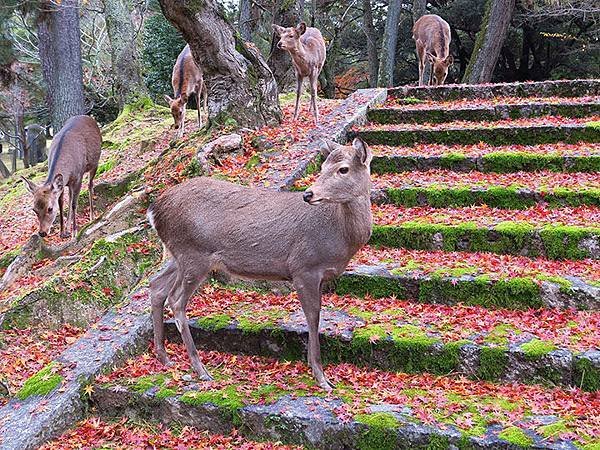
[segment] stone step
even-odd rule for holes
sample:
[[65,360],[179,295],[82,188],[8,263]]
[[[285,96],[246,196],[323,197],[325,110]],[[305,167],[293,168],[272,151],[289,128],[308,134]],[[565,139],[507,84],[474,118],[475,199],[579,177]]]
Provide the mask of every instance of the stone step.
[[516,122],[506,121],[492,122],[479,124],[472,122],[452,122],[428,127],[408,124],[396,125],[387,125],[373,124],[353,129],[349,134],[350,138],[359,137],[365,140],[369,145],[381,145],[402,146],[418,144],[445,144],[449,145],[460,144],[466,145],[483,143],[497,146],[514,144],[525,145],[547,144],[561,142],[571,143],[584,142],[600,143],[600,128],[594,120],[568,119],[562,119],[558,120],[554,117],[547,117],[548,121],[528,119],[531,122],[523,121]]
[[388,89],[388,96],[392,98],[405,98],[405,97],[438,101],[445,101],[463,99],[475,99],[479,98],[490,99],[497,97],[572,97],[595,96],[600,95],[600,80],[596,79],[588,80],[563,80],[536,82],[498,83],[479,85],[452,84],[434,87],[406,86]]
[[458,208],[403,207],[391,205],[372,205],[374,224],[370,244],[378,246],[424,250],[467,251],[486,252],[533,257],[543,257],[556,260],[600,259],[600,230],[597,226],[600,215],[600,209],[594,206],[570,207],[551,209],[541,205],[524,210],[509,210],[477,206]]
[[464,121],[495,121],[505,119],[527,118],[545,116],[580,117],[600,115],[600,97],[584,97],[579,99],[563,99],[559,102],[553,102],[549,99],[540,99],[534,102],[516,102],[512,99],[495,99],[492,103],[478,100],[474,102],[426,102],[406,105],[407,99],[394,99],[381,106],[369,110],[368,118],[371,122],[383,124],[408,123],[441,123],[459,120]]
[[600,260],[562,261],[487,253],[478,253],[411,250],[365,246],[354,258],[344,274],[330,286],[339,295],[349,294],[377,298],[393,296],[414,300],[425,303],[478,305],[490,308],[570,308],[582,310],[600,310]]
[[229,434],[234,427],[245,438],[276,441],[322,449],[403,449],[468,447],[498,449],[527,448],[570,448],[598,445],[598,439],[593,432],[598,401],[592,394],[575,389],[566,391],[519,384],[495,385],[480,381],[470,381],[461,376],[444,377],[384,372],[346,364],[330,365],[325,369],[336,388],[329,395],[316,388],[306,364],[298,362],[279,362],[272,359],[211,352],[199,352],[216,381],[198,382],[190,374],[182,345],[170,345],[175,363],[171,368],[161,368],[150,354],[145,354],[98,380],[91,395],[93,407],[105,417],[126,417],[170,425],[191,426],[214,433]]
[[568,144],[560,142],[559,143],[528,146],[510,145],[496,147],[485,144],[465,145],[422,144],[408,147],[370,146],[374,155],[371,165],[371,173],[392,173],[410,171],[426,171],[436,169],[444,169],[460,172],[473,171],[507,173],[522,171],[531,172],[541,170],[560,172],[600,172],[600,143],[586,143]]
[[[349,363],[391,371],[414,373],[428,372],[442,375],[454,372],[473,378],[497,382],[521,382],[579,386],[589,390],[600,390],[600,353],[593,348],[599,337],[597,327],[600,322],[600,313],[551,310],[543,311],[528,309],[517,311],[500,309],[490,310],[480,306],[436,305],[410,302],[391,297],[375,299],[333,295],[324,297],[321,319],[321,340],[324,361],[328,363]],[[308,329],[298,301],[294,295],[258,294],[241,289],[221,288],[195,297],[188,306],[192,335],[198,347],[204,350],[274,357],[289,360],[305,359]],[[169,321],[166,326],[168,339],[179,343],[181,339],[174,321]],[[214,299],[218,299],[218,307],[214,306]]]
[[519,172],[508,174],[486,173],[475,171],[459,173],[448,170],[431,170],[424,172],[407,172],[395,174],[372,175],[374,193],[371,198],[379,203],[387,203],[406,206],[458,207],[483,204],[492,207],[507,209],[526,209],[538,203],[547,203],[549,207],[591,205],[600,206],[600,175],[593,173],[568,174],[545,171],[531,173]]

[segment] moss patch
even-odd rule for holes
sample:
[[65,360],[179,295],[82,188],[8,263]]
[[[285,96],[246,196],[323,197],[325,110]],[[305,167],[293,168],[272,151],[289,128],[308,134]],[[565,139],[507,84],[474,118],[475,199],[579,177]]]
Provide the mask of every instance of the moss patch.
[[527,448],[534,444],[534,440],[530,437],[521,429],[517,427],[510,427],[505,429],[499,433],[498,437],[518,447],[523,448]]
[[535,338],[530,341],[521,345],[520,347],[528,358],[539,358],[547,354],[556,349],[556,346],[551,342],[541,340],[537,338]]
[[29,378],[15,396],[20,400],[24,400],[32,396],[43,396],[48,394],[58,387],[64,379],[58,372],[60,370],[60,366],[56,363],[50,363],[34,375]]
[[209,403],[214,405],[220,407],[225,417],[230,420],[236,425],[240,424],[240,420],[238,410],[243,407],[242,397],[237,391],[235,386],[230,386],[220,390],[212,391],[187,391],[179,398],[181,402],[190,405],[203,405]]
[[361,433],[357,445],[360,450],[391,450],[397,448],[396,444],[397,440],[397,429],[399,425],[398,419],[390,413],[375,413],[371,414],[363,414],[354,416],[354,420],[369,427]]
[[214,314],[197,319],[196,324],[202,328],[209,330],[214,331],[226,328],[231,324],[233,320],[229,315],[223,314]]

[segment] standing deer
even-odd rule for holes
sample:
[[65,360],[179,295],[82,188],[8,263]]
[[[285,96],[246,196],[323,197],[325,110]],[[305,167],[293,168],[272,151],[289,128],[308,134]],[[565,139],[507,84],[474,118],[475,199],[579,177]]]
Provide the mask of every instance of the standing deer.
[[419,86],[425,85],[425,65],[428,60],[432,65],[428,85],[432,85],[432,76],[436,85],[442,85],[447,77],[449,67],[453,64],[453,57],[450,53],[449,47],[451,40],[451,36],[449,24],[439,16],[435,15],[424,15],[415,22],[413,29],[413,38],[416,43],[417,53],[419,61]]
[[283,192],[246,187],[210,178],[199,177],[167,190],[148,210],[148,219],[172,257],[165,267],[150,282],[155,347],[158,359],[165,364],[169,363],[164,344],[163,308],[167,298],[195,372],[203,379],[211,379],[198,356],[189,328],[185,310],[188,299],[212,270],[221,270],[244,279],[291,280],[298,294],[308,325],[308,362],[319,385],[327,391],[332,388],[323,371],[319,343],[319,324],[321,304],[321,289],[324,282],[341,274],[356,251],[367,242],[371,234],[370,171],[371,152],[363,141],[357,138],[350,147],[327,141],[321,151],[326,158],[319,178],[305,193]]
[[326,49],[325,42],[321,33],[317,28],[307,27],[306,22],[302,22],[295,27],[286,28],[273,24],[273,30],[279,35],[280,39],[277,44],[278,48],[289,52],[296,75],[297,84],[294,117],[295,121],[298,116],[299,102],[304,79],[308,77],[310,84],[311,104],[311,108],[316,126],[318,125],[319,119],[318,107],[316,102],[318,77],[323,67],[326,56]]
[[203,73],[194,60],[189,45],[186,45],[179,55],[173,68],[172,75],[172,85],[175,99],[165,94],[164,98],[168,102],[174,121],[174,127],[177,131],[176,137],[181,138],[184,133],[186,105],[191,94],[195,94],[198,111],[198,126],[202,127],[201,112],[201,97],[204,110],[207,112],[207,89],[203,79]]
[[58,212],[60,216],[60,233],[63,238],[69,237],[69,232],[64,230],[63,199],[65,186],[69,187],[70,208],[68,222],[72,224],[71,232],[74,239],[77,232],[76,216],[77,204],[84,173],[89,172],[89,193],[90,221],[94,220],[93,201],[93,180],[97,169],[101,151],[102,140],[100,130],[95,120],[91,116],[79,115],[69,119],[58,134],[54,137],[50,147],[48,176],[45,182],[39,186],[27,178],[22,177],[29,191],[33,194],[34,202],[33,210],[37,215],[39,223],[39,234],[42,238],[48,235]]

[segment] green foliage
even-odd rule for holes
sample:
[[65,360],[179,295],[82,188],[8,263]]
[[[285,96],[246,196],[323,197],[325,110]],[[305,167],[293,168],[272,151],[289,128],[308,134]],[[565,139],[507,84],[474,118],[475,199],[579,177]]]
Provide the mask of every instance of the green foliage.
[[376,298],[380,298],[394,296],[401,298],[405,297],[405,289],[402,281],[394,278],[381,277],[377,276],[344,275],[335,282],[335,292],[340,295],[344,295],[348,294],[362,296],[369,295]]
[[356,421],[369,427],[362,432],[358,441],[357,446],[360,450],[392,450],[396,448],[397,434],[396,430],[399,426],[399,422],[397,418],[391,414],[387,413],[374,413],[370,414],[361,414],[354,417]]
[[232,319],[229,315],[223,314],[214,314],[197,319],[196,324],[202,328],[213,331],[226,328],[232,321]]
[[480,360],[477,375],[478,378],[488,381],[496,381],[501,378],[505,371],[508,361],[508,357],[504,348],[486,347],[481,348]]
[[521,348],[527,357],[532,358],[538,358],[544,356],[557,348],[552,342],[545,341],[535,338],[530,341],[521,345]]
[[499,433],[498,437],[518,447],[523,448],[527,448],[534,444],[534,440],[530,437],[520,428],[514,426],[505,429]]
[[187,391],[180,397],[180,401],[189,405],[203,405],[209,403],[214,405],[220,407],[222,413],[225,418],[232,421],[235,425],[240,424],[240,419],[238,410],[244,406],[242,399],[242,395],[237,391],[236,386],[229,386],[219,390],[201,391]]
[[142,59],[144,67],[144,76],[146,85],[154,100],[162,99],[164,94],[173,95],[173,90],[171,84],[172,69],[179,54],[186,44],[179,32],[175,29],[161,13],[157,13],[145,19],[144,23],[143,42]]
[[588,358],[580,357],[576,357],[574,364],[574,383],[582,389],[588,391],[593,392],[600,391],[600,368],[596,367]]
[[59,368],[60,368],[58,364],[53,362],[49,364],[28,379],[19,391],[17,392],[16,397],[21,400],[25,400],[31,396],[42,396],[46,395],[58,387],[63,380],[63,377],[58,372]]

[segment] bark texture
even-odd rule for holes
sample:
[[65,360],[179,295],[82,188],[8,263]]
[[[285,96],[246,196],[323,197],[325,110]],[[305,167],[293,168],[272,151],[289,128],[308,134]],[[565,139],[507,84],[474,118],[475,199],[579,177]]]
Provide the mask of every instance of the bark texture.
[[383,38],[382,53],[380,64],[378,85],[381,87],[392,87],[394,83],[394,76],[396,49],[398,36],[398,26],[400,18],[401,4],[401,0],[390,0],[387,13],[386,25]]
[[[292,65],[291,60],[288,52],[277,47],[277,43],[279,40],[277,33],[272,33],[270,54],[267,62],[272,71],[281,92],[282,91],[296,82],[295,75]],[[304,1],[288,0],[276,0],[274,7],[273,23],[285,27],[289,27],[297,25],[303,18],[303,13]]]
[[282,114],[278,102],[277,85],[271,71],[256,48],[244,45],[224,16],[216,0],[206,0],[199,2],[191,2],[184,0],[159,0],[164,15],[181,33],[190,46],[194,59],[203,71],[209,94],[208,104],[209,124],[220,123],[233,118],[241,127],[256,127],[281,123]]
[[413,18],[413,23],[414,23],[421,17],[427,13],[426,4],[427,6],[427,0],[413,0],[412,10]]
[[130,103],[140,96],[146,94],[146,88],[142,78],[142,66],[136,43],[136,31],[132,21],[130,12],[124,0],[103,0],[107,32],[110,42],[112,69],[114,76],[114,87],[118,105],[121,110],[125,104]]
[[40,6],[40,12],[38,16],[37,27],[39,42],[39,51],[43,75],[47,88],[47,99],[53,128],[57,131],[61,129],[65,121],[73,116],[85,113],[82,70],[79,19],[79,9],[77,0],[64,0],[59,4],[49,1],[43,1]]
[[363,0],[363,26],[367,41],[367,50],[369,70],[369,87],[376,87],[379,70],[379,64],[377,40],[377,33],[374,26],[373,21],[371,0]]
[[252,35],[252,28],[251,24],[252,20],[251,9],[251,0],[240,0],[239,7],[239,26],[241,37],[246,41],[251,41]]
[[490,82],[504,42],[513,13],[515,6],[515,0],[488,0],[485,6],[485,12],[481,27],[477,35],[473,52],[463,78],[463,83],[476,84]]

